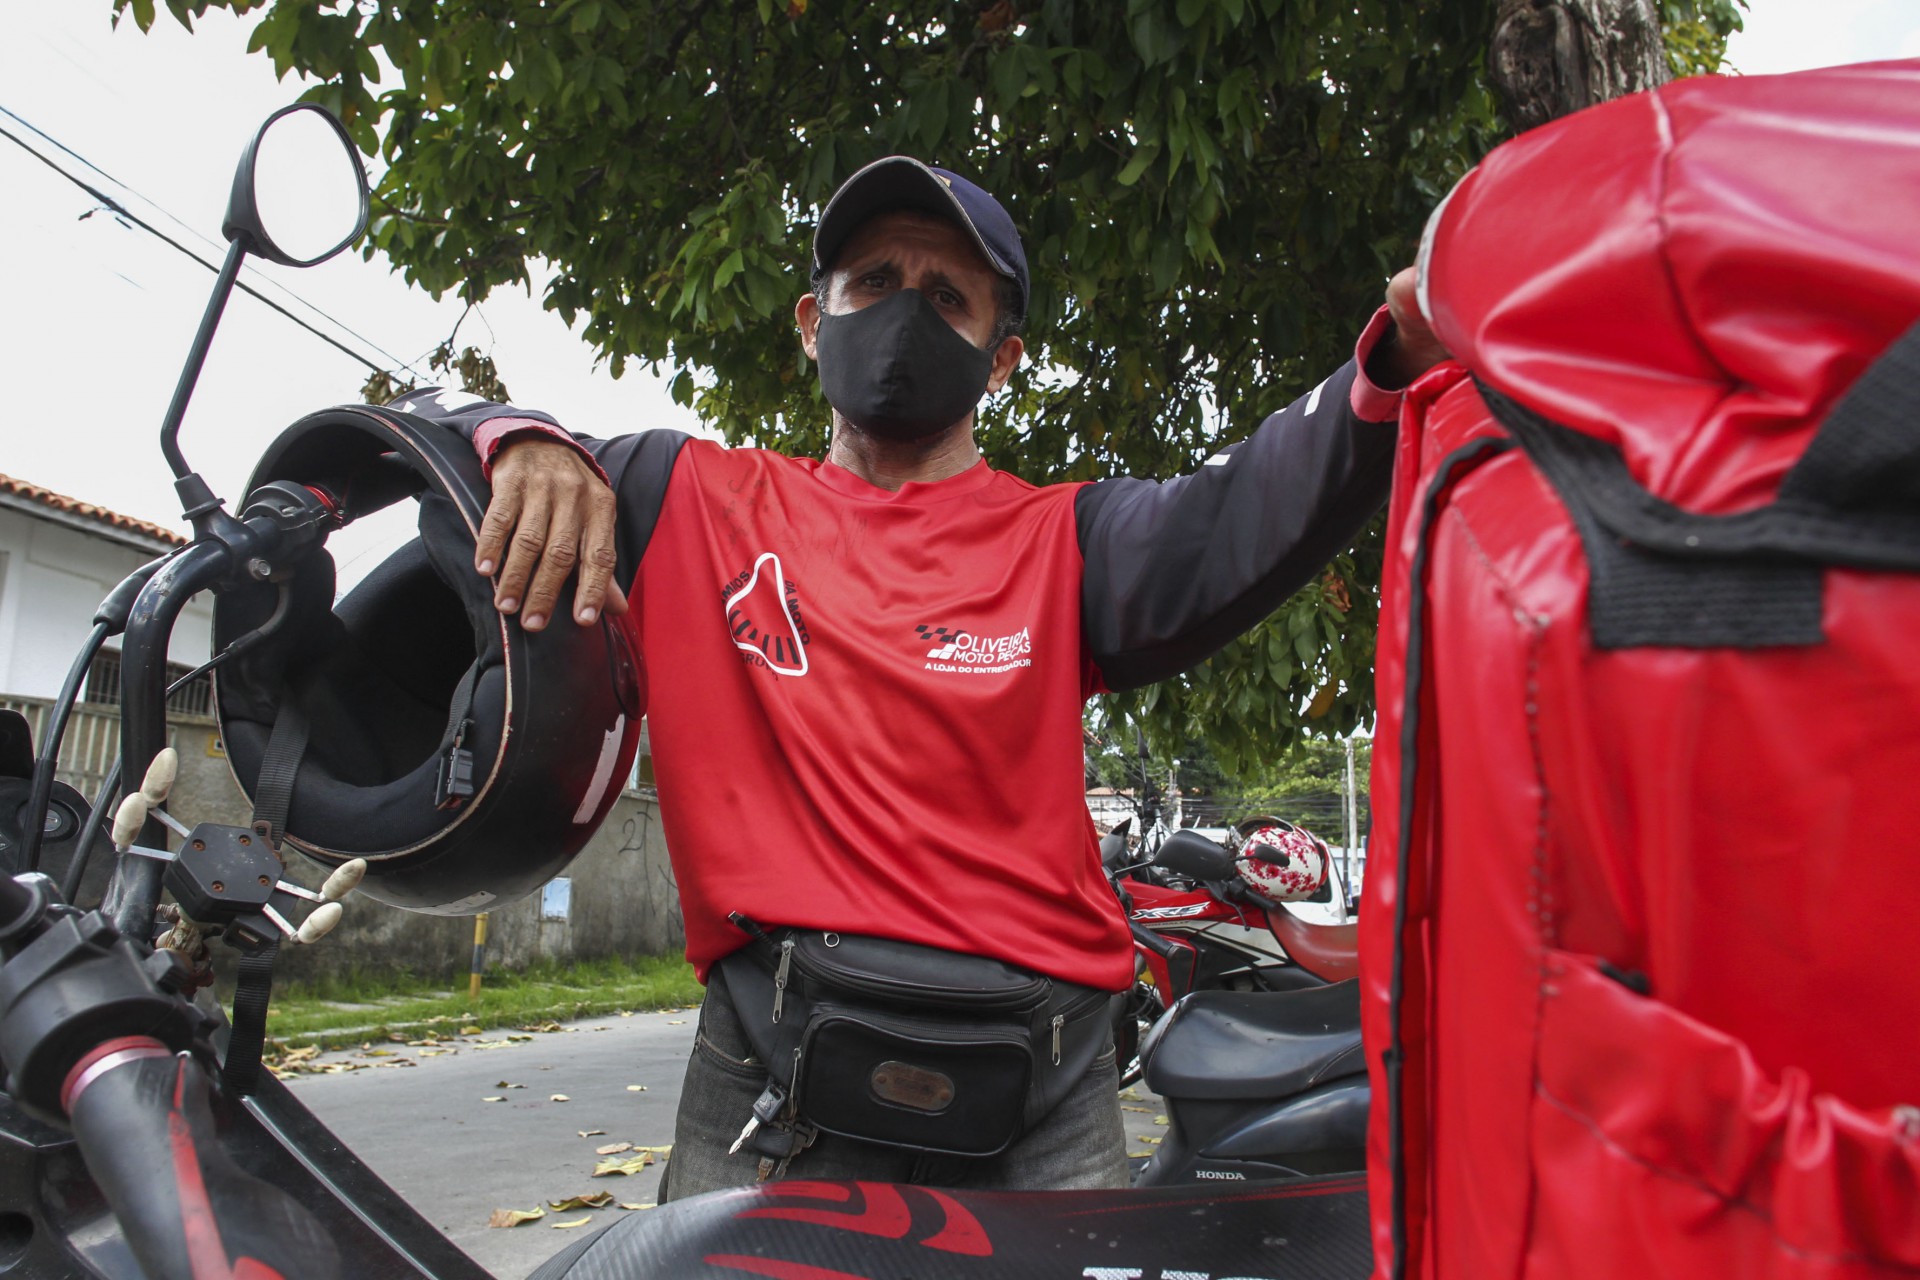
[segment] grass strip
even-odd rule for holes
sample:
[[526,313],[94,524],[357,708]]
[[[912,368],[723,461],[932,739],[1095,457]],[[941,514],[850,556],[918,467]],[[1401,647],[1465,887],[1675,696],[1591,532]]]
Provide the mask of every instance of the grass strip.
[[399,1034],[441,1033],[465,1027],[511,1028],[633,1011],[697,1006],[703,992],[687,962],[678,956],[599,960],[564,964],[544,961],[523,971],[488,973],[477,1001],[468,1002],[463,976],[456,991],[412,975],[352,973],[317,983],[276,988],[266,1025],[270,1043],[286,1048],[314,1045],[324,1049],[346,1047]]

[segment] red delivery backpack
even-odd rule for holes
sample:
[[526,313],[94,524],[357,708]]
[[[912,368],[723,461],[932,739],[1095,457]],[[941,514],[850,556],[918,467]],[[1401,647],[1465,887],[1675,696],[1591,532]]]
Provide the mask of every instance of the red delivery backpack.
[[1433,218],[1422,253],[1422,305],[1455,357],[1409,393],[1394,483],[1379,653],[1373,844],[1361,930],[1365,1026],[1375,1096],[1368,1167],[1378,1275],[1393,1277],[1920,1277],[1920,325],[1920,61],[1765,77],[1690,80],[1583,112],[1509,142],[1463,181]]

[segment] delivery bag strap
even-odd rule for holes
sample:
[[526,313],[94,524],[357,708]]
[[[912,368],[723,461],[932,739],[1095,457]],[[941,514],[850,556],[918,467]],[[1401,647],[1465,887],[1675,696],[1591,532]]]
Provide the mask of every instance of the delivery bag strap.
[[1774,502],[1725,516],[1687,511],[1650,493],[1634,478],[1619,447],[1544,416],[1479,379],[1476,385],[1491,414],[1511,433],[1567,506],[1589,563],[1589,622],[1596,648],[1611,649],[1647,646],[1752,648],[1821,643],[1823,570],[1830,567],[1912,572],[1920,569],[1920,412],[1920,323],[1889,345],[1841,397],[1782,480]]

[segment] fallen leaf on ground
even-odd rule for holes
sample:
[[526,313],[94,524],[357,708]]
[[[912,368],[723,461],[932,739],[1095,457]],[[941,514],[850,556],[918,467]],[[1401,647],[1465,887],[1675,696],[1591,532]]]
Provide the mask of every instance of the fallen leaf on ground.
[[550,1094],[550,1101],[555,1102],[567,1102],[571,1100],[568,1095],[560,1093]]
[[504,1102],[505,1097],[498,1095],[486,1096],[480,1100],[487,1103]]
[[519,1029],[523,1031],[546,1033],[558,1032],[562,1030],[562,1024],[557,1021],[550,1020],[536,1024],[523,1025]]
[[1164,1140],[1156,1136],[1143,1136],[1140,1140],[1149,1144],[1158,1145]]
[[647,1086],[636,1084],[626,1086],[626,1091],[633,1092],[647,1091]]
[[491,1228],[506,1228],[520,1225],[543,1218],[546,1214],[544,1209],[537,1207],[531,1210],[497,1209],[492,1212],[487,1225]]
[[1164,1126],[1168,1125],[1168,1117],[1164,1114],[1154,1115],[1153,1124],[1157,1126]]
[[619,1016],[623,1018],[629,1018],[634,1016],[633,1011],[629,1010],[619,1012]]
[[1152,1114],[1152,1109],[1147,1107],[1122,1104],[1123,1111],[1147,1114]]
[[372,1058],[375,1057],[387,1057],[394,1056],[394,1051],[386,1049],[373,1049],[369,1048],[363,1050],[361,1056]]
[[1132,1151],[1128,1152],[1128,1158],[1150,1158],[1154,1153],[1150,1150],[1141,1150],[1139,1151]]
[[613,1202],[613,1194],[610,1192],[581,1193],[558,1201],[548,1200],[548,1207],[557,1212],[562,1212],[606,1207]]
[[657,1207],[655,1203],[650,1202],[642,1203],[632,1203],[620,1202],[617,1207],[624,1210],[642,1210]]
[[629,1142],[622,1142],[603,1146],[596,1148],[596,1154],[602,1156],[609,1156],[633,1149],[633,1144]]
[[476,1025],[469,1025],[461,1027],[459,1034],[464,1035],[479,1035],[483,1029]]
[[598,1129],[577,1131],[580,1138],[585,1138],[595,1136],[604,1136],[606,1131]]
[[599,1177],[615,1175],[632,1175],[638,1173],[655,1162],[654,1154],[643,1150],[637,1155],[623,1159],[611,1158],[598,1162],[590,1176]]
[[522,1084],[512,1083],[502,1080],[496,1083],[496,1088],[507,1089],[520,1089],[526,1087]]
[[667,1025],[685,1025],[685,1019],[667,1019]]
[[569,1229],[581,1227],[587,1225],[592,1221],[592,1216],[588,1215],[575,1220],[563,1222],[557,1222],[550,1224],[553,1229]]
[[407,1039],[406,1035],[399,1033],[390,1033],[387,1038],[390,1042],[401,1043],[406,1043]]
[[531,1041],[533,1036],[524,1034],[509,1034],[506,1038],[508,1042],[524,1042]]
[[665,1155],[671,1152],[672,1148],[671,1144],[657,1146],[638,1146],[634,1150],[661,1155]]

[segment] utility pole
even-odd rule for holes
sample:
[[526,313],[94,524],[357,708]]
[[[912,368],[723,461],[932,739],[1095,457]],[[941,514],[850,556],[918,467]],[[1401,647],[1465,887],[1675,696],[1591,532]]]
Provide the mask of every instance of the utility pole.
[[1352,885],[1356,846],[1359,838],[1355,770],[1355,756],[1353,740],[1350,734],[1344,741],[1345,752],[1344,859],[1344,880],[1350,891]]

